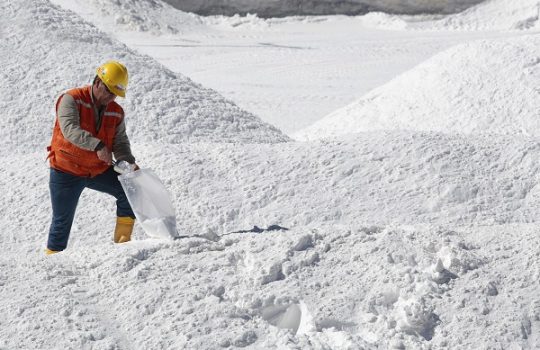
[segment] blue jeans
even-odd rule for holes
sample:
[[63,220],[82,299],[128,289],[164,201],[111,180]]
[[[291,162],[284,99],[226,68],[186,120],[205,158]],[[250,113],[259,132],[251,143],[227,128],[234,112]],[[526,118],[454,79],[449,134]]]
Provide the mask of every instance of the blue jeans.
[[49,185],[52,204],[53,215],[48,238],[47,248],[56,251],[60,251],[66,248],[77,205],[81,194],[84,189],[88,188],[109,194],[116,198],[117,210],[117,216],[136,218],[118,179],[118,175],[111,166],[106,172],[97,176],[92,178],[84,177],[80,177],[65,173],[55,169],[50,168],[50,180]]

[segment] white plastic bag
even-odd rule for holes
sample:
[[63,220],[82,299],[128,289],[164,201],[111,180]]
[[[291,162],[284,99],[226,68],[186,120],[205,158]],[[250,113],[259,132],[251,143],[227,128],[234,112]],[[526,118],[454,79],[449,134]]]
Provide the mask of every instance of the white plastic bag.
[[175,211],[170,198],[169,193],[161,181],[153,171],[149,169],[140,169],[136,171],[127,171],[118,177],[136,217],[146,233],[151,237],[171,239],[177,237],[176,220]]

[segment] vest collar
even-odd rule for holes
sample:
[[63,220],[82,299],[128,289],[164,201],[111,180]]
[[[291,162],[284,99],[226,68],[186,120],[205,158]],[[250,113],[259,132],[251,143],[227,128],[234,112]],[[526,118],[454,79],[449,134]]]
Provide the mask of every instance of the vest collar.
[[93,88],[94,84],[91,84],[89,88],[90,92],[91,101],[92,105],[96,106],[95,105],[95,101],[93,92]]

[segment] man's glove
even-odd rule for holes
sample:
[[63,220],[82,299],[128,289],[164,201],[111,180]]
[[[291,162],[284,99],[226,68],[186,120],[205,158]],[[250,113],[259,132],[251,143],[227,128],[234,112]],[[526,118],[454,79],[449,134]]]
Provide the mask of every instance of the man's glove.
[[97,150],[97,157],[108,165],[111,165],[112,163],[112,154],[106,146],[103,146],[103,147]]

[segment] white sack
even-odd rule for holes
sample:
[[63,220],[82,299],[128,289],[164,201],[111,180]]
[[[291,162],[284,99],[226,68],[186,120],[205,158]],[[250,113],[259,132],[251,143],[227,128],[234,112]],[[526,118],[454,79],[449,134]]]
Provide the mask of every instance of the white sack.
[[175,211],[170,198],[169,193],[162,182],[152,170],[148,169],[139,169],[139,170],[122,174],[118,177],[137,219],[147,234],[152,237],[159,238],[173,238],[177,236]]

